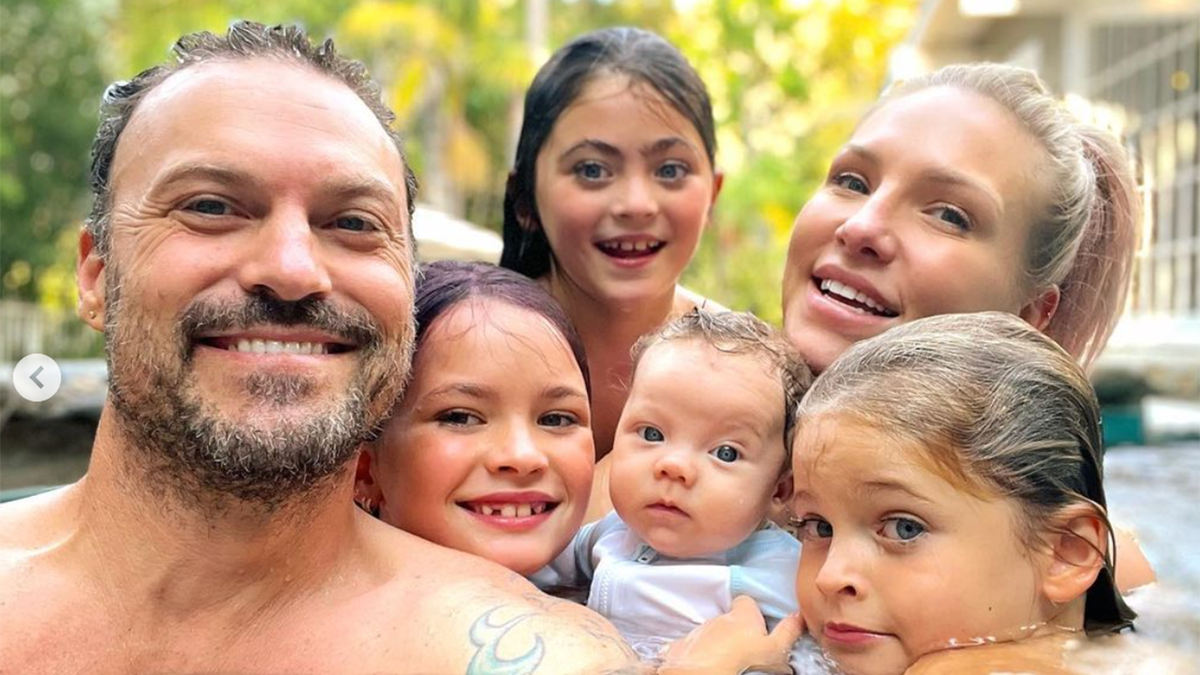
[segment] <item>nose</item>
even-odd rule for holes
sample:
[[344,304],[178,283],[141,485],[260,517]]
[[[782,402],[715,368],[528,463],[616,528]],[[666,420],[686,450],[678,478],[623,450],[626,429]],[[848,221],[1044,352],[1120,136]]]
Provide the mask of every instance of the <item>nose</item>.
[[502,438],[498,438],[496,443],[487,451],[485,465],[489,473],[525,476],[540,473],[548,468],[548,460],[545,452],[540,449],[529,429],[523,424],[515,424],[508,427]]
[[614,214],[619,218],[629,220],[647,220],[653,218],[658,212],[658,205],[654,187],[651,181],[639,175],[632,175],[622,182],[624,188],[614,206]]
[[827,597],[857,598],[864,592],[865,586],[861,568],[865,563],[862,553],[853,551],[848,541],[834,538],[830,541],[828,551],[815,579],[815,584],[819,591]]
[[691,459],[682,450],[666,450],[656,461],[654,467],[655,478],[678,482],[689,488],[695,483],[696,477],[695,467]]
[[838,227],[835,233],[836,239],[852,256],[885,263],[889,262],[895,258],[897,244],[895,234],[890,223],[896,216],[895,211],[889,203],[886,193],[877,192],[868,199]]
[[310,296],[328,294],[332,288],[331,280],[322,257],[320,242],[304,214],[284,211],[264,220],[248,259],[239,269],[240,283],[247,292],[268,292],[283,301],[297,301]]

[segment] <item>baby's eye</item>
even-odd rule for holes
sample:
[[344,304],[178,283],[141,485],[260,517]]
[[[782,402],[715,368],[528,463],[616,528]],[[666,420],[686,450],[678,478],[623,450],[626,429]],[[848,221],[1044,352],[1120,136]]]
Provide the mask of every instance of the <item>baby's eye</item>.
[[735,448],[729,445],[722,445],[710,451],[711,456],[712,455],[722,462],[731,463],[735,462],[741,456],[739,451]]
[[199,213],[204,215],[219,216],[230,215],[232,212],[232,207],[228,204],[220,200],[212,198],[199,198],[183,206],[183,210]]
[[444,425],[466,427],[479,425],[484,423],[481,417],[468,411],[455,409],[442,412],[437,415],[435,419]]
[[926,528],[922,523],[910,518],[898,517],[888,519],[884,521],[881,533],[885,538],[905,542],[911,541],[917,538],[926,532]]
[[567,427],[579,424],[578,419],[573,415],[567,413],[553,412],[541,416],[538,421],[539,425],[543,426],[561,428]]
[[833,178],[833,182],[840,187],[863,194],[869,194],[869,186],[864,179],[856,174],[850,173],[842,173],[837,175]]
[[794,525],[798,531],[802,539],[827,539],[833,537],[833,528],[828,522],[822,519],[809,517],[800,519],[794,522]]
[[658,429],[652,426],[647,425],[638,429],[637,433],[644,441],[652,443],[662,443],[665,439],[664,434]]

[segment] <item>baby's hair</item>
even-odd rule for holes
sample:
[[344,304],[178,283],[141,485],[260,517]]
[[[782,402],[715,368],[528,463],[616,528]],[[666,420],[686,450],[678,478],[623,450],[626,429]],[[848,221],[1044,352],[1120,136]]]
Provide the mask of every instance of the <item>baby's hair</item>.
[[1103,129],[1081,121],[1053,96],[1033,71],[1003,64],[979,63],[947,66],[925,76],[897,82],[885,93],[875,111],[895,99],[932,87],[947,86],[981,94],[1006,108],[1046,151],[1049,160],[1037,173],[1051,187],[1048,204],[1032,225],[1024,271],[1029,288],[1038,290],[1056,284],[1060,290],[1059,307],[1044,331],[1087,368],[1104,347],[1121,312],[1128,287],[1137,237],[1139,206],[1132,165],[1117,137]]
[[415,294],[416,346],[418,353],[430,328],[441,315],[464,301],[480,298],[495,299],[542,316],[566,341],[582,373],[586,388],[590,395],[590,377],[583,343],[572,323],[552,296],[534,281],[517,273],[486,263],[443,260],[423,265],[418,275]]
[[789,470],[792,440],[797,418],[797,407],[814,379],[812,372],[785,336],[778,330],[748,312],[712,312],[697,308],[667,323],[655,331],[640,338],[632,348],[632,376],[635,380],[638,365],[646,353],[654,347],[665,342],[680,340],[697,340],[720,352],[748,355],[759,359],[772,375],[779,379],[784,394],[783,407],[785,457],[784,468]]
[[560,116],[571,106],[589,83],[601,77],[613,75],[627,77],[631,84],[647,86],[692,124],[701,139],[710,165],[714,162],[716,147],[715,123],[710,98],[703,81],[677,48],[659,35],[647,30],[630,27],[612,27],[592,31],[579,36],[560,48],[538,72],[526,93],[523,119],[514,161],[504,200],[503,234],[504,244],[500,265],[536,279],[550,271],[553,252],[540,225],[535,195],[536,160]]
[[999,495],[1019,503],[1021,539],[1031,547],[1038,546],[1038,533],[1046,530],[1055,515],[1071,505],[1088,504],[1108,527],[1110,544],[1104,555],[1104,567],[1088,591],[1085,606],[1085,628],[1091,633],[1116,631],[1131,625],[1136,614],[1126,605],[1114,586],[1112,528],[1108,521],[1102,479],[1102,444],[1099,407],[1091,385],[1080,367],[1060,346],[1016,316],[1000,312],[935,316],[910,322],[852,346],[817,379],[800,406],[801,425],[822,417],[849,417],[889,435],[912,442],[947,480],[978,496]]

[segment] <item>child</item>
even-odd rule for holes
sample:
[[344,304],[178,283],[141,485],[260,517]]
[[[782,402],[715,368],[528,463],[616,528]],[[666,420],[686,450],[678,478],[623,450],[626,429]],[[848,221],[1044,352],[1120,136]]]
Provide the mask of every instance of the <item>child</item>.
[[795,494],[793,507],[804,544],[795,582],[808,631],[847,675],[900,675],[906,671],[934,673],[1013,672],[1066,673],[1067,638],[1114,632],[1131,625],[1134,616],[1114,587],[1110,528],[1105,508],[1099,410],[1088,380],[1069,354],[1017,316],[999,312],[937,316],[913,321],[851,347],[820,376],[801,405],[794,449]]
[[766,518],[774,501],[786,501],[791,490],[789,447],[796,404],[812,377],[781,334],[749,314],[692,311],[639,341],[633,352],[634,372],[629,398],[618,425],[612,457],[611,494],[615,512],[581,530],[569,548],[535,582],[581,585],[591,580],[589,607],[608,617],[642,658],[655,660],[666,643],[681,637],[706,620],[729,611],[733,597],[746,594],[756,599],[771,627],[795,609],[792,579],[800,543]]
[[386,522],[441,545],[472,553],[526,575],[542,568],[563,549],[580,526],[590,493],[594,451],[589,427],[588,370],[580,339],[554,300],[534,282],[518,274],[488,264],[441,261],[426,265],[417,283],[415,303],[417,331],[412,380],[377,439],[360,456],[355,500]]
[[[505,197],[503,266],[538,280],[558,300],[580,332],[594,373],[592,407],[597,459],[608,455],[626,397],[631,366],[630,349],[638,338],[706,301],[678,285],[681,274],[691,261],[723,180],[714,165],[716,135],[711,103],[705,85],[678,49],[655,33],[635,28],[604,28],[579,36],[558,50],[538,72],[525,97],[523,122]],[[597,467],[597,487],[604,485],[604,466]],[[608,510],[603,502],[594,509],[597,518]]]

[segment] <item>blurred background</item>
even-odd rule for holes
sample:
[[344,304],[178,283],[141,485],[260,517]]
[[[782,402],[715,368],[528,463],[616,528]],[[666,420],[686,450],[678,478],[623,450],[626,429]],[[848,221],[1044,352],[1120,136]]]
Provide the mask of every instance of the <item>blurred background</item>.
[[[1200,474],[1200,0],[358,0],[0,0],[0,486],[9,498],[33,486],[66,483],[83,473],[106,383],[101,340],[75,317],[74,256],[80,224],[90,204],[86,180],[100,94],[106,84],[164,60],[175,37],[196,30],[223,31],[234,18],[304,25],[316,37],[333,37],[342,51],[366,63],[398,116],[422,190],[414,224],[422,256],[498,260],[503,188],[515,148],[524,89],[553,49],[591,28],[625,23],[655,30],[679,46],[709,86],[719,127],[717,165],[727,175],[713,221],[683,282],[704,295],[779,323],[782,269],[792,220],[826,172],[828,160],[887,83],[958,61],[996,60],[1033,68],[1080,114],[1120,132],[1139,163],[1145,219],[1135,278],[1124,317],[1093,378],[1105,406],[1105,430],[1110,446],[1130,445],[1108,456],[1114,512],[1133,521],[1154,564],[1188,593],[1168,595],[1180,609],[1162,616],[1159,629],[1200,658],[1200,531],[1193,512]],[[33,351],[52,355],[62,367],[62,389],[47,402],[29,403],[12,392],[12,364]]]

